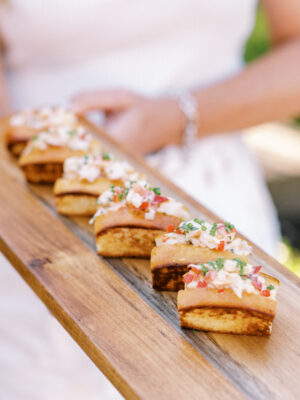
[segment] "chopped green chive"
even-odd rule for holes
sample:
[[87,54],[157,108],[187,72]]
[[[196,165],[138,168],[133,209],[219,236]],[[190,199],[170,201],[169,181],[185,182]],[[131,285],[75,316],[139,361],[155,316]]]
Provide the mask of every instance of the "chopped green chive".
[[239,273],[240,275],[244,275],[244,267],[247,265],[246,262],[245,262],[239,258],[233,258],[234,261],[236,261],[240,269]]
[[202,225],[201,228],[202,231],[206,231],[207,229],[208,228],[204,225]]
[[203,220],[199,220],[198,218],[194,218],[194,222],[199,223],[197,224],[201,225],[205,222]]
[[159,187],[154,187],[152,188],[148,188],[151,190],[157,195],[161,195],[161,192]]
[[220,271],[224,266],[224,259],[222,258],[218,258],[216,261],[216,263],[218,271]]
[[71,130],[68,132],[71,137],[72,137],[76,134],[76,130],[72,129],[74,130]]
[[111,160],[111,158],[109,154],[110,153],[102,153],[102,159],[105,160]]
[[267,289],[270,290],[274,290],[275,288],[273,284],[269,284],[271,285],[267,286]]
[[210,235],[212,236],[216,236],[215,235],[217,228],[217,223],[213,223],[213,225],[210,231]]
[[194,231],[199,229],[196,227],[190,222],[188,223],[184,222],[182,223],[181,223],[179,227],[180,229],[184,230],[185,233],[188,233],[190,231]]
[[232,224],[228,222],[226,222],[224,223],[226,231],[229,232],[236,227]]
[[201,272],[203,276],[207,276],[206,275],[209,270],[204,264],[199,264],[201,267]]
[[214,262],[210,261],[208,261],[207,264],[209,265],[214,269],[216,269],[216,266]]

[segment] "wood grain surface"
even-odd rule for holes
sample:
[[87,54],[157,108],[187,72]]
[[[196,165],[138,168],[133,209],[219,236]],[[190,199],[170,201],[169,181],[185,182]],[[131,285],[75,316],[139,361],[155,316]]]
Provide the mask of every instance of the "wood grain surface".
[[[299,399],[300,385],[298,376],[300,368],[300,280],[284,267],[255,247],[255,262],[263,265],[265,271],[277,277],[281,282],[278,297],[278,311],[270,338],[247,337],[199,332],[180,329],[176,307],[176,294],[152,290],[149,261],[136,259],[103,259],[96,255],[93,231],[86,217],[68,218],[56,214],[51,186],[27,185],[14,160],[7,154],[2,142],[0,153],[0,248],[27,282],[76,341],[126,398],[169,399],[181,398],[190,399],[210,398],[225,399],[245,398],[256,399]],[[127,159],[139,170],[147,175],[150,182],[161,187],[163,192],[181,200],[191,209],[193,215],[212,220],[215,216],[155,171],[148,167],[143,160],[117,144],[100,130],[92,127],[99,135],[106,148]]]

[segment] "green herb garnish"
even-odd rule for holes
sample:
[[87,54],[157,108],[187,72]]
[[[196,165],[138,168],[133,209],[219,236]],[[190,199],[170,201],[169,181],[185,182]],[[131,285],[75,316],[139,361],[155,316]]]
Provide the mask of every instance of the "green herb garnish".
[[201,272],[203,276],[207,276],[206,275],[209,270],[204,264],[199,264],[201,267]]
[[234,261],[236,261],[240,269],[239,273],[240,275],[244,275],[244,267],[247,265],[246,262],[245,262],[239,258],[233,258]]
[[229,232],[236,227],[232,224],[228,222],[226,222],[224,223],[226,231]]
[[213,225],[210,231],[210,235],[212,236],[216,236],[215,235],[217,228],[217,223],[213,223]]
[[114,194],[115,190],[115,187],[112,183],[110,186],[111,193],[112,191]]
[[198,218],[194,218],[194,222],[199,223],[197,224],[201,225],[205,222],[203,220],[199,220]]
[[129,190],[128,188],[124,188],[122,192],[118,194],[118,200],[120,201],[124,199],[127,195]]
[[206,231],[207,229],[208,228],[204,225],[202,225],[201,228],[202,231]]
[[214,262],[210,261],[208,261],[207,264],[209,265],[214,269],[216,269],[216,266]]
[[191,222],[189,223],[184,222],[180,224],[179,228],[183,230],[185,232],[183,233],[188,233],[189,231],[193,231],[198,230],[198,228],[194,226]]
[[148,188],[151,190],[157,195],[161,195],[161,192],[159,187],[154,187],[152,188]]
[[220,271],[224,266],[224,259],[222,258],[218,258],[216,261],[216,263],[218,271]]
[[275,288],[273,284],[269,284],[271,285],[267,286],[267,289],[270,290],[274,290]]
[[71,137],[72,137],[76,134],[76,130],[74,129],[72,130],[71,130],[68,132]]
[[105,160],[111,160],[110,154],[108,153],[102,153],[102,159]]

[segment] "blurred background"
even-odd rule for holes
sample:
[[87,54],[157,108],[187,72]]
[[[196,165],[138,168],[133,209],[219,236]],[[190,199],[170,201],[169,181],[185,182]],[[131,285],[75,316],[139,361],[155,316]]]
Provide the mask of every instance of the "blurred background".
[[[265,178],[277,210],[281,226],[282,240],[280,251],[280,261],[292,271],[300,277],[300,161],[300,117],[293,120],[276,123],[266,124],[252,128],[245,132],[243,138],[247,144],[257,156],[264,171]],[[244,59],[247,64],[254,60],[271,49],[270,32],[266,16],[262,7],[258,6],[257,11],[256,22],[252,33],[245,46]]]
[[[186,3],[182,1],[176,13],[176,2],[168,1],[170,17],[163,7],[163,2],[156,2],[157,12],[150,18],[155,28],[154,37],[145,35],[143,44],[143,35],[147,29],[143,24],[148,21],[152,2],[136,3],[124,0],[119,2],[119,20],[114,2],[96,0],[84,1],[65,0],[65,4],[59,1],[15,0],[0,0],[0,11],[7,12],[2,20],[1,31],[6,25],[6,32],[11,40],[2,44],[2,49],[16,46],[18,51],[10,60],[22,79],[17,78],[13,87],[17,90],[21,81],[24,94],[24,104],[13,103],[15,109],[21,108],[35,97],[39,99],[45,94],[44,85],[55,101],[61,99],[57,92],[66,94],[68,99],[76,91],[85,90],[92,81],[92,88],[102,81],[104,89],[123,85],[122,71],[131,84],[130,89],[137,90],[141,87],[151,95],[151,81],[154,93],[163,87],[166,81],[180,83],[179,75],[189,79],[191,75],[201,75],[201,68],[208,59],[206,73],[211,80],[210,72],[230,55],[230,40],[216,29],[218,20],[212,19],[201,38],[205,51],[204,58],[197,63],[183,59],[188,53],[199,53],[197,38],[189,23],[195,20],[201,29],[203,25],[194,15],[190,17]],[[0,400],[65,399],[122,399],[120,395],[75,343],[25,284],[11,266],[6,263],[6,276],[0,278]],[[290,120],[265,124],[243,131],[243,140],[259,160],[265,179],[278,213],[282,236],[279,261],[300,277],[300,117]],[[238,61],[240,65],[242,47],[244,62],[249,63],[271,50],[271,37],[267,19],[261,6],[257,8],[255,22],[252,33],[245,44],[245,39],[251,30],[256,8],[256,1],[233,1],[223,2],[206,0],[205,8],[209,16],[216,12],[224,26],[226,34],[229,25],[229,38],[238,41],[231,46],[234,51],[238,45]],[[251,218],[246,202],[240,202],[244,207],[241,212],[249,224],[253,224],[255,236],[258,231],[257,227],[266,213],[264,208],[259,217]],[[117,46],[117,56],[107,48],[115,38]],[[142,47],[135,43],[138,36],[135,31],[134,22],[140,32]],[[178,36],[173,34],[182,19],[184,23]],[[209,42],[209,36],[216,36],[215,49]],[[156,60],[161,70],[156,78],[154,65]],[[89,11],[98,8],[100,3],[105,8],[98,13]],[[131,71],[132,57],[137,60],[136,68]],[[200,1],[191,2],[191,9],[199,7]],[[249,195],[248,181],[243,179],[246,187],[245,198]],[[106,20],[105,7],[109,8],[111,19]],[[156,30],[160,16],[162,21],[162,31]],[[0,252],[0,267],[5,267],[5,261]],[[151,42],[158,58],[152,59]],[[35,40],[36,30],[41,34],[41,40]],[[161,32],[166,34],[167,42],[162,41]],[[180,41],[180,32],[189,33]],[[222,54],[215,59],[211,51]],[[189,80],[182,82],[184,88],[189,86]],[[96,62],[87,63],[88,55]],[[123,18],[129,25],[120,26]],[[164,17],[169,26],[165,32]],[[223,149],[222,145],[217,148],[222,155]],[[13,76],[10,70],[6,77]],[[64,38],[60,38],[61,32],[65,34]],[[177,68],[169,68],[177,63]],[[234,208],[230,199],[230,209]],[[222,195],[218,198],[224,203]],[[31,62],[36,68],[31,69]],[[159,43],[158,49],[153,45]],[[234,154],[235,161],[238,155]]]

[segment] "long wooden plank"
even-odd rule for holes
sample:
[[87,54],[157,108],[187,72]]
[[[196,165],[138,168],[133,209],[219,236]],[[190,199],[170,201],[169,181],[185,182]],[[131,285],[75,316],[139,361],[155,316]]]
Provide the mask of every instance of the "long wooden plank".
[[[20,273],[51,311],[98,366],[109,378],[124,396],[132,398],[171,399],[188,396],[197,399],[210,396],[240,398],[240,393],[185,340],[176,332],[143,300],[130,288],[101,260],[52,215],[30,194],[15,182],[0,168],[1,179],[4,189],[0,194],[0,205],[9,204],[9,208],[0,207],[0,220],[1,248]],[[220,386],[216,389],[214,382],[218,382]],[[35,209],[35,218],[31,213]]]
[[[106,262],[110,269],[120,276],[127,285],[168,323],[169,327],[192,345],[194,349],[213,365],[219,372],[229,380],[245,395],[249,398],[261,399],[266,398],[297,398],[299,390],[297,369],[299,369],[299,345],[300,307],[296,300],[299,296],[300,281],[284,267],[255,247],[255,262],[263,265],[265,269],[279,278],[282,283],[279,294],[279,308],[271,338],[236,337],[228,335],[209,334],[179,329],[174,294],[153,291],[150,283],[149,262],[144,260],[107,260]],[[100,131],[98,132],[106,146],[120,155],[127,158],[149,177],[152,182],[161,186],[163,191],[182,200],[190,207],[193,213],[214,220],[214,215],[196,202],[158,173],[147,166],[141,159],[117,144]],[[93,235],[86,218],[75,218],[69,219],[56,216],[68,227],[91,249],[95,248]],[[28,186],[28,190],[34,193],[49,209],[53,210],[52,189],[44,186]],[[9,174],[13,176],[19,186],[25,185],[17,169],[5,153],[2,162]]]

